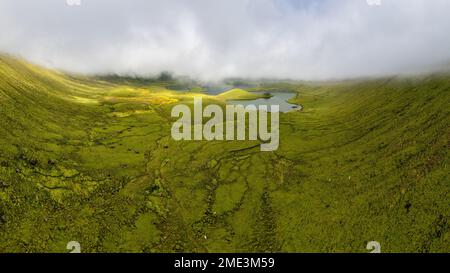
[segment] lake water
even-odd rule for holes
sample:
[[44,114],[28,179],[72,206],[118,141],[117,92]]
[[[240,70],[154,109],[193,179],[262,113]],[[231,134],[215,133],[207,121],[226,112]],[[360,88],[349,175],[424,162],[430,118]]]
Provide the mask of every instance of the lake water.
[[254,93],[269,93],[273,96],[267,99],[263,98],[258,99],[254,100],[228,100],[227,103],[229,105],[243,105],[244,107],[248,105],[254,105],[257,107],[260,105],[267,105],[270,112],[270,105],[279,105],[280,112],[287,113],[285,112],[297,111],[303,108],[299,105],[288,103],[287,101],[295,97],[296,95],[295,93],[287,92],[251,92]]

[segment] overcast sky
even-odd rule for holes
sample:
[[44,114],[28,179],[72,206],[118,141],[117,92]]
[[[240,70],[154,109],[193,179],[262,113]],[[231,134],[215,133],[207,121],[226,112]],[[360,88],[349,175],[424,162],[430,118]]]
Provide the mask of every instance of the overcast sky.
[[257,77],[308,79],[315,80],[320,79],[382,75],[426,71],[450,63],[450,0],[381,0],[381,6],[368,5],[366,0],[81,0],[81,6],[71,6],[66,2],[78,0],[0,0],[0,52],[15,54],[34,62],[51,67],[79,73],[102,73],[135,74],[143,76],[155,75],[164,70],[206,80],[214,80],[226,77]]

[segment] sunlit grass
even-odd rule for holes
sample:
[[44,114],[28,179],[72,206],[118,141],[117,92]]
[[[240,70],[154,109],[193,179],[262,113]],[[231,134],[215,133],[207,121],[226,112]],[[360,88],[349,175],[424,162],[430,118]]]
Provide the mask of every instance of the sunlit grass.
[[170,90],[162,82],[149,86],[113,83],[55,72],[2,56],[0,60],[0,218],[0,252],[65,252],[67,241],[78,240],[84,252],[171,252],[175,251],[214,252],[366,252],[367,241],[380,241],[383,252],[450,252],[449,162],[450,80],[449,75],[436,75],[420,78],[391,78],[331,84],[267,84],[251,90],[283,89],[298,92],[292,102],[305,106],[303,110],[281,115],[280,150],[270,153],[259,152],[258,142],[208,141],[173,141],[170,135],[172,106],[181,103],[192,105],[194,96],[201,96],[204,102],[224,104],[229,99],[254,99],[262,96],[237,88],[217,97],[202,93],[201,87],[182,92]]

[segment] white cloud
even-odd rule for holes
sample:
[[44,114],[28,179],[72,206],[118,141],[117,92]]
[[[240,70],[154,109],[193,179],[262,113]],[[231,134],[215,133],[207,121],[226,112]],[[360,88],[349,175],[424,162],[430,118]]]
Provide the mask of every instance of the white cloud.
[[80,73],[108,73],[153,75],[165,70],[202,79],[217,79],[230,76],[311,79],[318,79],[378,75],[415,72],[431,68],[450,62],[450,0],[383,0],[380,6],[368,5],[366,0],[208,0],[82,0],[81,6],[68,6],[65,0],[1,0],[0,5],[0,51],[17,54],[40,64]]

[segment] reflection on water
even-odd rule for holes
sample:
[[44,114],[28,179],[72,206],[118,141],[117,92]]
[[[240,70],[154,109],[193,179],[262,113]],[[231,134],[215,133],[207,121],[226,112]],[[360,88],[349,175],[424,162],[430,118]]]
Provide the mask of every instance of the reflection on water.
[[[245,106],[250,105],[254,105],[258,107],[260,105],[265,105],[269,106],[268,109],[270,112],[270,105],[279,105],[280,112],[287,113],[285,112],[297,111],[302,109],[301,105],[297,105],[286,102],[295,97],[296,93],[286,92],[259,92],[262,93],[269,93],[273,96],[267,99],[263,98],[258,99],[254,100],[228,100],[226,104],[233,105],[241,105]],[[253,93],[259,93],[258,91]]]

